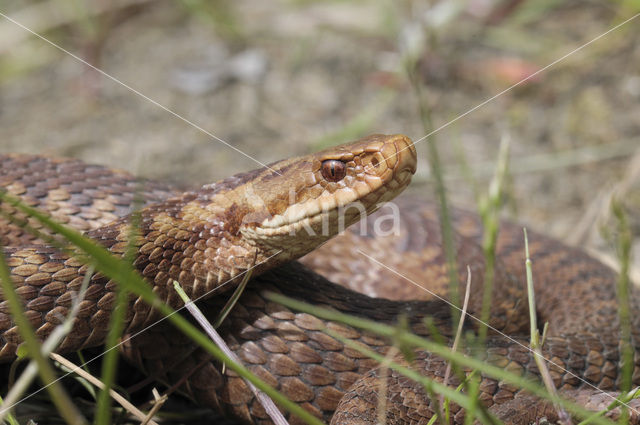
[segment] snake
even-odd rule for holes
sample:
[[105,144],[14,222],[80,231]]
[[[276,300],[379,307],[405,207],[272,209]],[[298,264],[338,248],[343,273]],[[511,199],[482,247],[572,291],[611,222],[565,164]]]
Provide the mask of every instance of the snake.
[[[180,192],[169,184],[140,180],[127,173],[74,160],[21,154],[0,154],[0,188],[91,237],[117,255],[124,255],[132,239],[132,210],[140,203],[134,265],[161,299],[175,309],[182,305],[171,284],[176,279],[191,298],[205,298],[201,306],[206,315],[215,317],[226,301],[219,294],[236,286],[248,269],[255,275],[219,330],[227,343],[251,371],[317,417],[334,424],[364,424],[368,423],[425,424],[437,413],[437,403],[422,386],[384,367],[323,330],[329,329],[347,339],[403,362],[390,340],[355,328],[291,310],[269,299],[272,292],[387,324],[404,320],[413,332],[427,337],[452,335],[452,310],[446,299],[450,281],[437,205],[409,196],[387,203],[407,187],[416,168],[416,150],[409,138],[402,135],[374,135],[321,152],[276,162],[254,171],[239,174],[192,191]],[[615,272],[582,251],[535,232],[530,232],[530,253],[534,266],[538,318],[550,324],[542,353],[552,361],[551,376],[562,394],[594,410],[606,406],[620,384],[620,337]],[[168,325],[158,324],[137,335],[160,317],[152,308],[132,295],[125,319],[124,356],[160,383],[179,383],[181,393],[245,423],[271,423],[269,418],[243,380]],[[90,267],[46,241],[55,237],[7,202],[0,204],[0,239],[14,285],[39,338],[46,338],[69,311]],[[521,227],[510,222],[500,224],[489,326],[498,333],[488,337],[483,355],[488,362],[522,374],[538,374],[525,334],[529,328]],[[71,331],[57,349],[61,353],[102,344],[107,333],[116,284],[99,273],[89,277],[89,287]],[[471,299],[468,313],[473,317],[480,315],[486,265],[481,244],[483,233],[478,215],[459,209],[451,209],[458,280],[465,281],[470,270]],[[554,406],[512,385],[482,374],[478,396],[490,413],[510,424],[558,417]],[[21,341],[5,300],[0,302],[0,361],[12,361]],[[417,350],[408,366],[442,383],[447,362],[432,353]],[[632,314],[633,342],[637,348],[640,315]],[[465,412],[454,404],[452,422],[463,423]],[[640,358],[634,360],[633,383],[640,384]],[[639,312],[636,292],[629,294],[632,312]],[[633,401],[631,420],[638,422],[637,405]],[[453,376],[447,384],[459,385],[459,377]],[[370,213],[361,224],[344,229]],[[35,235],[18,222],[27,223]]]

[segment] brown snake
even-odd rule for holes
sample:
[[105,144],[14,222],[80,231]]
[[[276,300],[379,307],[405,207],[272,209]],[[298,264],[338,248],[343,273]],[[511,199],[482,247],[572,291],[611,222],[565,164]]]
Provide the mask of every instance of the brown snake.
[[[339,287],[297,263],[285,264],[254,279],[220,331],[250,370],[319,417],[337,424],[377,423],[378,374],[375,363],[320,330],[326,326],[381,353],[388,353],[389,341],[301,313],[295,313],[264,298],[264,290],[278,291],[292,297],[392,324],[401,313],[409,317],[415,333],[430,334],[420,319],[429,315],[443,334],[450,335],[450,308],[445,303],[411,287],[390,270],[354,252],[355,247],[413,280],[443,294],[447,282],[435,207],[408,199],[401,201],[400,234],[379,237],[372,219],[365,237],[352,230],[334,239],[301,261],[333,281],[373,296],[401,299],[421,298],[425,301],[400,302],[373,298]],[[144,200],[151,205],[142,210],[142,236],[135,264],[161,297],[175,308],[180,304],[166,284],[176,278],[193,298],[212,290],[286,246],[285,254],[255,268],[258,274],[306,253],[338,231],[335,221],[339,207],[359,199],[368,212],[406,187],[415,168],[415,149],[403,136],[373,136],[320,154],[272,164],[271,169],[242,174],[171,199],[175,193],[167,186],[146,182]],[[550,336],[544,352],[558,365],[550,368],[557,386],[571,397],[592,408],[605,406],[611,401],[596,394],[577,376],[605,391],[615,389],[619,380],[617,312],[614,272],[582,252],[535,233],[530,237],[540,321],[550,321]],[[130,211],[137,185],[131,176],[78,162],[12,155],[0,157],[0,186],[80,229],[118,253],[123,252],[129,232],[124,216]],[[218,365],[169,326],[159,324],[126,344],[125,354],[155,378],[170,383],[189,376],[180,389],[198,401],[249,422],[268,423],[266,416],[240,378],[230,371],[221,372]],[[18,227],[0,221],[0,236],[20,295],[41,337],[45,337],[67,312],[86,267],[50,248],[37,244]],[[505,222],[500,233],[491,325],[502,331],[521,336],[528,326],[523,279],[521,228]],[[98,275],[94,278],[73,332],[59,350],[68,351],[101,343],[106,332],[114,285]],[[479,397],[495,415],[511,423],[523,423],[556,413],[552,407],[507,384],[483,377]],[[473,267],[471,314],[479,315],[484,261],[477,242],[482,232],[474,214],[454,211],[460,279],[465,280],[467,263]],[[417,384],[391,373],[387,387],[387,423],[427,423],[435,407]],[[487,359],[515,371],[536,371],[533,360],[524,346],[494,335],[488,340]],[[0,304],[1,360],[12,360],[19,340],[5,302]],[[441,379],[446,364],[438,357],[420,351],[412,366],[427,375]],[[156,318],[142,302],[132,299],[127,331],[133,332]],[[301,239],[291,235],[289,225],[320,230],[324,216],[330,231]],[[217,297],[207,299],[204,309],[214,316],[224,301]],[[640,359],[636,358],[634,384],[640,383]],[[347,224],[360,216],[347,210]],[[639,312],[636,295],[632,296],[632,309]],[[462,421],[463,411],[457,411],[454,421]],[[8,205],[2,205],[2,212],[12,212]],[[294,181],[293,196],[287,185]],[[515,338],[527,347],[526,339]]]

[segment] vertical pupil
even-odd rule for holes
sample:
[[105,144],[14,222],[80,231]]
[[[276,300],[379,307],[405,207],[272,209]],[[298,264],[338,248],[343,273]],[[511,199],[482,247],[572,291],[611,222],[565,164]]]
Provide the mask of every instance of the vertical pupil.
[[322,163],[321,171],[323,178],[324,178],[332,182],[336,182],[340,180],[345,177],[346,172],[344,163],[340,161],[336,160],[327,160]]

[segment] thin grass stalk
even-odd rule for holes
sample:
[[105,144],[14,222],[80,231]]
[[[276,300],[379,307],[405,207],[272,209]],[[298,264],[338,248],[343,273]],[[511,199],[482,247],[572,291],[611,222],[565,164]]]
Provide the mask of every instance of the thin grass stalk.
[[[532,268],[532,262],[530,258],[528,240],[526,229],[523,229],[524,233],[526,275],[530,322],[530,345],[533,352],[535,361],[545,386],[550,394],[557,398],[557,391],[542,352],[544,337],[539,334],[536,313],[537,309],[536,307]],[[572,425],[571,418],[563,408],[558,403],[554,402],[554,406],[558,415],[558,422],[565,425]]]
[[[431,136],[431,140],[427,144],[429,152],[428,158],[435,184],[437,198],[439,202],[439,216],[444,250],[447,263],[449,282],[449,298],[454,307],[452,307],[452,316],[454,319],[454,326],[458,325],[460,318],[460,303],[459,284],[457,270],[456,249],[453,240],[453,232],[444,181],[444,174],[434,136]],[[423,92],[421,83],[417,74],[415,62],[409,61],[407,68],[407,73],[410,81],[416,93],[421,119],[425,133],[430,134],[433,128],[432,120],[430,111],[426,97]]]
[[105,342],[105,353],[102,364],[101,379],[102,385],[98,394],[95,421],[97,425],[107,425],[112,423],[111,414],[111,393],[117,372],[118,360],[120,353],[117,346],[124,327],[124,321],[128,300],[128,292],[119,285],[116,291],[116,296],[115,307],[111,313],[110,324],[110,329]]
[[[173,281],[174,288],[184,303],[187,309],[205,331],[215,344],[231,359],[241,365],[241,361],[236,355],[228,346],[221,336],[217,332],[212,325],[188,296],[177,281]],[[272,399],[263,392],[258,390],[251,382],[245,379],[245,382],[271,419],[275,425],[288,425],[288,423],[278,408],[274,404]]]
[[527,229],[523,228],[525,248],[525,265],[526,271],[527,295],[529,307],[530,329],[530,333],[532,344],[538,345],[540,336],[538,330],[536,310],[537,312],[534,286],[533,281],[532,262],[530,259]]
[[503,187],[508,171],[508,162],[510,147],[510,140],[508,136],[503,136],[500,146],[496,172],[490,184],[489,191],[486,201],[480,204],[480,213],[484,230],[482,243],[482,247],[485,260],[485,272],[483,284],[483,293],[481,313],[481,323],[478,332],[479,345],[483,345],[487,336],[488,329],[486,324],[489,322],[490,316],[491,306],[493,298],[493,290],[495,274],[496,254],[496,246],[499,227],[499,211],[502,200]]
[[[475,418],[479,416],[476,410],[481,409],[486,409],[485,406],[479,403],[480,389],[480,377],[473,373],[467,380],[465,384],[466,390],[467,388],[467,393],[472,403],[470,409],[466,412],[464,420],[464,425],[471,425],[475,423]],[[491,419],[491,416],[486,416]],[[494,424],[496,422],[491,422]]]
[[[475,370],[465,377],[465,378],[460,385],[456,388],[455,392],[461,392],[467,385],[467,380],[475,379],[477,374]],[[444,407],[445,411],[445,418],[446,424],[451,424],[450,415],[450,400],[446,398],[445,399]],[[443,415],[439,414],[433,416],[426,425],[432,424],[440,417]],[[472,402],[474,401],[472,395],[468,394]],[[430,395],[432,399],[436,398]],[[465,415],[465,423],[467,417]]]
[[435,410],[436,412],[434,416],[442,425],[447,425],[451,423],[450,416],[449,399],[445,397],[446,404],[445,405],[445,411],[442,410],[442,406],[439,402],[439,397],[438,393],[434,390],[432,386],[423,384],[423,387],[429,398],[435,402]]
[[[87,274],[81,285],[78,295],[74,301],[70,312],[63,322],[57,326],[45,341],[41,344],[41,352],[43,356],[49,356],[56,347],[61,343],[64,338],[71,331],[81,303],[84,298],[89,283],[89,279],[94,270],[90,269]],[[12,384],[3,404],[7,406],[11,407],[18,403],[20,398],[29,387],[33,380],[38,374],[38,364],[33,360],[31,360],[18,379]],[[0,423],[3,423],[5,416],[9,414],[10,409],[0,410]],[[17,361],[11,366],[17,365]]]
[[600,411],[596,412],[591,416],[584,420],[577,425],[587,425],[593,422],[594,418],[603,416],[607,413],[620,406],[623,406],[631,401],[635,399],[640,398],[640,387],[639,387],[628,393],[621,393],[620,396],[604,409]]
[[[452,348],[452,352],[458,351],[458,346],[462,337],[462,331],[465,319],[467,315],[468,305],[471,289],[471,279],[472,277],[469,265],[467,265],[467,278],[466,287],[461,317]],[[478,400],[479,390],[479,386],[472,383],[475,381],[464,379],[463,384],[467,389],[471,402],[471,407],[466,411],[465,418],[465,424],[472,424],[477,416],[476,410],[479,406]],[[448,378],[452,365],[449,361],[445,374],[444,384],[448,386]]]
[[[102,381],[76,365],[64,357],[53,352],[50,357],[61,365],[60,366],[69,371],[80,376],[85,380],[89,382],[96,387],[100,389],[106,388]],[[132,404],[116,391],[110,388],[109,392],[110,396],[115,400],[126,410],[141,421],[147,420],[147,415],[141,411]],[[152,425],[158,425],[155,421],[146,421]]]
[[[445,425],[450,423],[450,400],[443,396],[444,400],[429,393],[430,398],[435,401],[437,414],[428,422],[430,422],[444,418]],[[428,317],[424,319],[424,323],[430,333],[432,339],[439,345],[447,345],[447,341],[441,334],[431,318]],[[453,371],[463,384],[460,385],[463,387],[466,379],[464,371],[459,368],[456,363],[449,362],[448,367],[450,366]],[[431,388],[425,388],[425,390],[433,392]],[[443,384],[447,385],[447,381],[443,381]],[[463,323],[462,319],[459,323]]]
[[58,223],[39,211],[26,205],[17,198],[4,192],[0,192],[0,200],[17,208],[25,214],[37,220],[55,234],[59,234],[66,239],[91,260],[92,264],[109,279],[120,282],[128,291],[139,297],[150,306],[168,318],[173,324],[190,338],[218,360],[223,362],[240,376],[249,380],[257,387],[266,393],[282,407],[309,424],[322,425],[320,420],[254,375],[243,366],[232,361],[205,335],[196,328],[190,322],[163,303],[133,267],[121,258],[114,255],[102,246],[76,231]]
[[439,417],[438,415],[435,415],[431,417],[427,423],[427,425],[433,425],[437,421]]
[[[95,400],[97,400],[97,393],[96,388],[87,381],[82,379],[78,375],[78,380],[92,397]],[[85,357],[82,351],[76,351],[75,354],[78,358],[79,364],[84,365],[82,369],[86,372],[90,374],[87,361],[86,363]]]
[[[8,422],[8,425],[20,425],[20,424],[16,418],[10,413],[8,413],[7,412],[6,417],[6,422]],[[5,404],[5,400],[1,397],[0,398],[0,406],[4,404]],[[0,419],[0,423],[5,423],[3,422],[5,419],[3,419],[1,421]]]
[[384,361],[379,366],[381,379],[379,381],[377,392],[378,396],[377,415],[377,421],[376,425],[386,425],[387,400],[389,365],[394,357],[400,352],[396,347],[392,347],[384,357]]
[[[430,392],[429,395],[436,403],[437,418],[444,418],[445,424],[450,424],[450,402],[451,400],[445,397],[443,401],[438,397],[432,396]],[[443,346],[447,345],[447,341],[441,334],[433,322],[427,318],[424,321],[427,328],[429,329],[431,336],[435,343]],[[451,366],[451,370],[455,373],[462,383],[458,389],[460,392],[466,383],[466,376],[464,371],[456,364],[450,361],[447,366]],[[425,388],[425,390],[433,391],[433,390]],[[447,383],[443,381],[443,384],[447,385]],[[461,319],[460,323],[462,323]]]
[[[465,409],[471,408],[472,401],[460,391],[431,379],[408,367],[394,362],[388,362],[388,367],[422,385],[428,393],[433,393],[442,394],[446,397]],[[327,329],[323,329],[324,332],[337,339],[350,348],[356,350],[379,363],[383,363],[385,358],[384,356],[355,341],[349,339],[337,332]],[[484,416],[485,412],[481,411],[479,415],[480,419],[485,423],[501,423],[495,418],[495,422]],[[436,396],[433,400],[437,400]]]
[[[244,291],[246,286],[250,279],[252,274],[252,269],[250,269],[245,275],[240,283],[222,309],[213,324],[213,328],[216,329],[222,324],[237,302]],[[255,266],[256,259],[255,256],[251,267]]]
[[[118,283],[115,290],[116,294],[115,306],[111,313],[109,330],[105,342],[105,354],[102,364],[101,380],[102,384],[100,392],[98,396],[95,421],[97,425],[109,425],[111,422],[111,389],[115,381],[119,356],[120,353],[117,347],[120,338],[124,330],[124,323],[128,301],[129,292]],[[133,264],[136,254],[136,242],[139,232],[141,218],[138,210],[131,215],[130,228],[124,260],[127,264]]]
[[166,394],[160,396],[156,388],[153,388],[152,393],[154,397],[153,403],[152,407],[147,414],[147,415],[140,425],[145,425],[153,422],[152,419],[160,408],[165,404],[168,399],[168,395]]
[[41,352],[41,346],[30,323],[24,313],[21,301],[14,289],[10,275],[10,271],[5,259],[3,246],[0,246],[0,284],[2,288],[2,294],[4,298],[8,303],[13,319],[24,342],[28,355],[36,362],[40,377],[57,409],[66,422],[70,424],[87,424],[86,420],[70,399],[60,384],[56,380],[55,372],[46,358]]
[[[448,362],[448,367],[450,366],[452,371],[456,374],[461,383],[456,391],[466,390],[468,394],[472,394],[480,388],[474,388],[473,386],[477,384],[472,380],[477,380],[477,369],[472,370],[468,375],[456,362]],[[423,320],[430,333],[430,337],[436,345],[447,346],[447,340],[441,336],[440,332],[431,319],[428,317]],[[449,422],[450,413],[449,400],[445,398],[444,403],[445,419]],[[467,346],[472,347],[477,343],[477,339],[470,335],[467,339]],[[476,402],[479,400],[471,400],[475,402],[475,408],[482,409],[486,411],[486,407],[482,404]],[[467,286],[467,291],[469,291],[470,277],[468,273]],[[458,329],[462,329],[464,320],[460,320]],[[475,412],[472,405],[472,415],[478,416]],[[463,309],[462,318],[466,317],[464,307]],[[465,293],[465,301],[467,297]],[[478,380],[477,385],[479,385]]]
[[[468,305],[471,289],[471,271],[469,266],[467,266],[467,278],[466,287],[462,310],[461,315],[461,319],[459,322],[451,349],[454,352],[458,351],[458,347],[460,343],[462,336],[462,332],[466,315],[467,313]],[[445,372],[443,383],[444,385],[448,385],[451,372],[452,366],[451,362],[448,362]],[[444,403],[444,399],[440,398],[440,404]]]
[[[631,253],[632,235],[624,209],[618,200],[613,199],[611,205],[612,211],[617,220],[618,233],[617,242],[617,248],[620,265],[617,288],[618,306],[618,312],[620,323],[621,355],[622,360],[620,389],[622,393],[629,393],[632,387],[634,363],[634,350],[632,342],[630,297],[631,295],[629,273]],[[629,417],[628,408],[623,404],[620,419],[621,424],[628,423]]]
[[[580,418],[590,417],[593,413],[580,405],[551,394],[542,386],[531,380],[473,357],[468,357],[460,353],[454,353],[447,347],[428,340],[409,332],[398,332],[397,327],[387,325],[337,311],[314,306],[308,304],[277,293],[267,292],[266,297],[270,300],[295,310],[311,314],[319,318],[344,324],[371,332],[384,337],[392,338],[409,346],[426,350],[460,366],[481,370],[483,374],[497,380],[506,382],[526,390],[539,397],[558,403],[568,411]],[[610,425],[616,424],[608,418],[594,418],[594,423]]]

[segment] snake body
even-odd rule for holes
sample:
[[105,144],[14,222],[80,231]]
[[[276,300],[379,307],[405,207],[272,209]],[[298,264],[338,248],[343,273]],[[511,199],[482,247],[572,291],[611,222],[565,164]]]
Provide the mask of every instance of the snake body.
[[[294,247],[279,259],[256,269],[261,275],[253,280],[220,332],[251,370],[317,416],[337,424],[376,423],[380,377],[386,374],[371,360],[321,331],[325,327],[386,355],[392,349],[389,341],[352,328],[291,311],[264,298],[267,290],[391,324],[401,315],[408,317],[413,331],[425,336],[431,333],[422,319],[428,315],[442,335],[450,335],[451,309],[445,302],[417,289],[389,289],[391,283],[407,285],[392,269],[415,282],[432,284],[431,291],[445,293],[447,278],[436,210],[431,204],[410,200],[401,201],[400,233],[384,236],[374,235],[375,219],[384,216],[384,210],[371,217],[364,235],[352,229],[301,260],[330,279],[323,278],[300,264],[292,263],[273,269],[287,260],[300,256],[328,238],[327,234],[302,241],[291,236],[290,228],[278,234],[274,231],[309,218],[304,211],[335,211],[327,206],[336,190],[334,179],[341,175],[332,165],[324,169],[325,161],[353,162],[354,172],[379,168],[374,185],[366,179],[369,192],[357,193],[368,212],[403,189],[415,169],[415,150],[403,136],[374,136],[317,155],[270,165],[284,176],[279,176],[268,169],[236,176],[194,192],[178,195],[168,186],[145,182],[144,201],[151,205],[142,210],[142,240],[139,244],[137,266],[167,303],[178,306],[166,287],[168,279],[178,278],[194,298],[216,287],[269,256],[279,247]],[[555,383],[564,393],[590,407],[605,407],[610,400],[594,394],[588,383],[608,391],[618,387],[619,349],[615,273],[581,251],[535,233],[530,236],[540,320],[550,322],[550,336],[543,350],[556,363],[551,369]],[[126,220],[115,217],[128,213],[138,186],[133,178],[71,161],[54,162],[36,157],[3,156],[0,186],[78,227],[120,254],[130,232]],[[268,423],[268,419],[242,380],[229,370],[225,370],[168,326],[159,325],[131,340],[124,350],[127,357],[160,381],[183,383],[180,389],[202,403],[224,410],[246,422]],[[48,247],[38,245],[19,228],[7,223],[0,227],[3,245],[21,244],[5,249],[18,290],[43,338],[68,308],[86,267]],[[524,373],[537,371],[523,336],[528,326],[523,279],[521,228],[505,222],[500,233],[491,326],[514,335],[513,341],[491,335],[485,357],[492,363]],[[483,376],[478,397],[497,415],[511,423],[525,423],[544,415],[552,418],[556,410],[512,386]],[[466,264],[472,265],[472,290],[471,313],[478,316],[483,283],[484,265],[480,246],[481,228],[475,215],[458,210],[453,213],[460,279],[466,279]],[[385,414],[388,423],[426,424],[435,411],[434,402],[411,381],[389,373]],[[108,316],[111,282],[96,276],[74,332],[60,348],[66,350],[98,344],[104,334]],[[175,256],[201,244],[197,252],[207,253],[207,241],[180,234],[189,230],[179,226],[184,217],[212,217],[216,228],[233,229],[216,247],[231,250],[218,255],[217,269],[194,271],[195,260],[185,274],[184,257]],[[19,341],[4,302],[0,305],[1,359],[12,359]],[[446,364],[431,353],[418,352],[412,367],[441,381]],[[143,303],[133,299],[127,327],[131,333],[154,317]],[[279,191],[287,180],[317,187],[311,190]],[[205,311],[215,315],[224,301],[215,296],[206,300]],[[398,301],[374,298],[335,285],[331,280],[373,296],[417,301]],[[636,360],[633,383],[640,384],[640,366]],[[639,316],[634,314],[634,342],[638,340]],[[257,203],[262,191],[280,194]],[[232,234],[253,238],[251,243],[238,242]],[[48,169],[47,173],[26,173],[28,167]],[[631,295],[633,312],[639,312],[636,294]],[[326,175],[329,179],[321,191],[316,184]],[[453,416],[456,422],[464,421],[461,409]],[[68,188],[76,184],[80,175],[85,188]],[[342,195],[342,207],[355,198]],[[353,152],[365,155],[359,165]],[[359,255],[354,250],[359,248],[372,259]],[[247,220],[237,220],[239,210]],[[339,192],[353,195],[356,189]],[[318,230],[320,218],[311,228]]]
[[[164,302],[177,309],[181,303],[171,284],[177,280],[193,300],[232,287],[250,267],[255,275],[305,254],[338,232],[340,215],[347,226],[359,218],[360,209],[348,207],[357,201],[364,212],[374,210],[379,203],[391,199],[408,185],[416,164],[415,148],[409,139],[400,135],[392,136],[374,135],[367,138],[310,155],[279,161],[259,170],[234,176],[198,190],[155,202],[167,190],[152,184],[148,190],[140,185],[140,190],[151,203],[140,211],[138,235],[134,240],[137,250],[134,264]],[[97,219],[101,210],[111,210],[105,221],[129,208],[136,191],[135,178],[121,174],[111,177],[103,168],[94,167],[84,171],[78,162],[9,155],[1,157],[0,181],[9,193],[23,198],[28,204],[50,210],[54,218],[64,216],[70,224],[81,223],[89,236],[119,255],[124,254],[133,235],[129,217],[125,216],[104,224]],[[24,300],[26,313],[40,336],[44,339],[68,312],[84,278],[88,266],[48,245],[25,245],[24,230],[5,222],[2,240],[16,290]],[[93,276],[72,331],[60,346],[63,351],[96,345],[103,341],[108,330],[110,312],[115,302],[115,284],[99,274]],[[0,360],[12,359],[21,339],[10,315],[7,301],[0,302]],[[152,309],[140,299],[132,299],[125,322],[129,332],[151,324],[158,318]],[[2,204],[3,213],[16,219],[15,211],[9,204]],[[120,193],[128,187],[129,196]]]
[[[400,234],[386,237],[359,234],[359,228],[348,231],[300,260],[343,286],[339,286],[296,262],[270,272],[253,281],[221,330],[225,339],[249,369],[324,420],[336,424],[378,424],[380,381],[386,376],[386,421],[390,424],[426,424],[437,409],[433,401],[418,384],[391,371],[387,373],[377,363],[322,331],[326,328],[381,354],[388,354],[393,346],[385,339],[302,313],[297,313],[270,301],[265,294],[271,291],[382,323],[395,324],[400,316],[408,317],[412,332],[428,337],[432,334],[422,319],[429,317],[441,335],[451,336],[451,309],[447,303],[417,288],[402,289],[411,283],[378,263],[359,256],[359,261],[347,262],[347,250],[359,248],[412,281],[422,283],[436,293],[443,291],[447,279],[436,207],[430,203],[402,197],[395,201],[402,212]],[[563,395],[593,410],[604,409],[618,393],[620,362],[615,273],[583,252],[535,232],[529,234],[540,320],[550,322],[549,335],[542,352],[554,363],[549,368],[555,384]],[[140,336],[126,348],[126,355],[152,376],[170,384],[190,376],[181,388],[200,403],[213,406],[247,423],[271,423],[242,380],[231,371],[221,372],[220,365],[167,327],[160,327]],[[522,227],[505,222],[499,235],[497,272],[490,325],[511,335],[512,340],[495,334],[489,337],[483,359],[513,372],[537,374],[537,367],[528,348],[528,317],[524,280]],[[483,375],[479,397],[499,418],[510,424],[527,424],[545,417],[553,422],[557,417],[554,407],[507,383]],[[484,266],[479,241],[481,234],[477,216],[457,209],[453,213],[460,278],[466,278],[466,264],[472,264],[471,315],[479,316]],[[411,368],[442,382],[447,363],[431,353],[417,351]],[[214,298],[204,305],[205,314],[215,316],[223,304]],[[343,287],[367,291],[369,295],[396,298],[420,298],[424,301],[396,301],[366,296]],[[640,360],[636,355],[633,376],[634,385],[640,384]],[[639,317],[633,314],[633,337],[637,348]],[[464,411],[454,408],[454,423],[464,423]],[[385,212],[381,210],[367,221],[372,226]],[[347,278],[348,272],[366,274],[366,279]],[[633,312],[639,311],[637,294],[632,295]],[[638,423],[640,416],[632,411],[631,423]],[[393,359],[404,364],[402,356],[396,355]],[[470,329],[478,324],[468,318]],[[638,410],[640,403],[634,402],[630,406]],[[454,378],[449,382],[455,386],[459,382]]]

